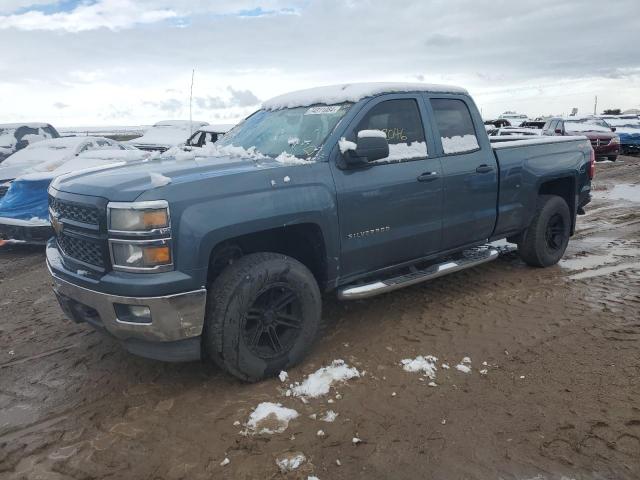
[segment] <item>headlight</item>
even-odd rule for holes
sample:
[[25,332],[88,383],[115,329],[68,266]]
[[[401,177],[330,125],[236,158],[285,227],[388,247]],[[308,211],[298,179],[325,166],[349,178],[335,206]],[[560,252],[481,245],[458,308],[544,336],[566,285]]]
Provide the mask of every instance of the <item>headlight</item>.
[[616,136],[611,139],[610,144],[619,144],[620,142],[620,140],[618,136]]
[[152,273],[172,270],[174,262],[172,248],[170,216],[168,203],[164,200],[125,203],[121,202],[111,202],[107,205],[108,217],[109,245],[113,270],[142,273]]
[[137,271],[141,270],[154,271],[164,271],[172,268],[172,257],[171,248],[167,240],[163,240],[136,241],[110,240],[111,248],[112,262],[115,269],[126,271]]
[[113,232],[152,232],[170,228],[170,219],[168,206],[167,202],[163,200],[158,201],[138,202],[125,203],[109,202],[108,206],[109,230]]

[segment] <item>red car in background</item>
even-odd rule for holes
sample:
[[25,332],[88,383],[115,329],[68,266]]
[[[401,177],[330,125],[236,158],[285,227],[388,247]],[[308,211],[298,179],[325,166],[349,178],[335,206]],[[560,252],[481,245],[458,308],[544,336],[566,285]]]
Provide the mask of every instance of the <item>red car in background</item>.
[[607,159],[613,161],[615,161],[620,153],[620,141],[618,135],[614,134],[615,129],[610,127],[603,120],[592,118],[562,118],[556,117],[548,120],[544,126],[542,135],[569,136],[586,136],[590,141],[597,160]]

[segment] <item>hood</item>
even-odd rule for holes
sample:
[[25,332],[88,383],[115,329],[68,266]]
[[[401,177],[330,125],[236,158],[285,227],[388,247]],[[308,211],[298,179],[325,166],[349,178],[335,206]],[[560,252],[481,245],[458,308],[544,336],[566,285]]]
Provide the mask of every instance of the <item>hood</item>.
[[584,136],[591,140],[600,139],[611,139],[617,136],[616,134],[612,132],[590,131],[573,131],[567,127],[566,131],[567,135],[576,136]]
[[262,159],[258,161],[249,158],[225,156],[219,157],[199,157],[187,159],[163,158],[108,167],[103,169],[69,174],[57,178],[52,182],[52,187],[60,191],[85,195],[104,197],[112,201],[134,201],[142,194],[152,189],[167,188],[172,185],[195,181],[210,177],[219,177],[278,167],[284,165],[273,159]]
[[0,165],[0,184],[7,180],[12,180],[22,175],[27,171],[29,167],[22,165],[8,166],[4,166],[4,163]]

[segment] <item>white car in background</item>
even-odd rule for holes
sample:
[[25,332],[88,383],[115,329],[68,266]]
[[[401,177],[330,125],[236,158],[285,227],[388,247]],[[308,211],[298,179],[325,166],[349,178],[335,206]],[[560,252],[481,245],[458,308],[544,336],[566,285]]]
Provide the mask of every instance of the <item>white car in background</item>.
[[529,120],[528,116],[523,114],[518,114],[514,112],[506,112],[499,116],[499,119],[503,119],[508,121],[512,127],[518,127],[524,122]]
[[103,169],[129,162],[145,160],[151,158],[151,154],[103,137],[62,137],[55,139],[38,142],[12,155],[0,167],[0,244],[8,241],[21,243],[42,244],[51,236],[51,227],[49,222],[47,190],[51,181],[57,176],[88,169]]
[[[6,186],[6,182],[27,174],[35,173],[54,176],[68,172],[68,168],[80,169],[83,164],[83,160],[86,160],[87,167],[92,165],[92,160],[83,156],[86,152],[97,150],[127,150],[131,148],[113,140],[102,137],[61,137],[55,139],[45,140],[32,144],[8,157],[0,166],[0,185]],[[68,165],[67,163],[81,156],[82,154],[83,158]],[[0,197],[3,193],[0,188]]]
[[530,128],[506,127],[502,127],[490,133],[490,136],[541,136],[543,130]]
[[15,123],[13,124],[0,124],[0,163],[13,154],[29,145],[46,139],[57,138],[60,136],[57,130],[49,124],[45,123]]
[[127,142],[140,150],[164,152],[170,148],[185,144],[190,137],[201,128],[209,124],[203,121],[173,120],[166,120],[157,123],[150,128],[140,137]]

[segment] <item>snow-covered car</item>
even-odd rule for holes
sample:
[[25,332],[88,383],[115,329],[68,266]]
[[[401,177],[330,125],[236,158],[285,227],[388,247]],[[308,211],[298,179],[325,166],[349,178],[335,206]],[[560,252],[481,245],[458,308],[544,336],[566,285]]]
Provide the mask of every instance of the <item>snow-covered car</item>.
[[185,144],[185,149],[190,150],[194,148],[201,148],[209,144],[213,144],[236,125],[232,124],[218,124],[216,125],[208,125],[201,127],[189,138]]
[[16,123],[12,124],[0,124],[0,163],[16,152],[36,142],[53,138],[58,138],[60,135],[54,127],[46,123]]
[[148,159],[153,154],[101,137],[63,137],[56,139],[43,141],[28,147],[12,156],[0,168],[0,179],[3,195],[0,199],[0,241],[6,241],[36,244],[43,244],[52,234],[48,211],[48,186],[54,178],[69,173],[84,170],[109,168],[123,163]]
[[539,136],[542,134],[542,130],[531,128],[508,127],[504,127],[496,130],[490,133],[490,136]]
[[524,122],[528,121],[529,119],[527,115],[515,113],[516,112],[506,112],[499,116],[499,119],[504,119],[509,121],[510,125],[514,127],[518,127]]
[[602,120],[613,129],[620,139],[621,151],[622,154],[635,154],[640,153],[640,120],[631,116],[622,116],[620,117],[603,117]]
[[140,137],[129,141],[128,143],[141,150],[163,152],[173,147],[177,146],[184,145],[191,136],[197,131],[209,123],[201,121],[175,120],[165,120],[157,123],[150,128]]

